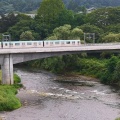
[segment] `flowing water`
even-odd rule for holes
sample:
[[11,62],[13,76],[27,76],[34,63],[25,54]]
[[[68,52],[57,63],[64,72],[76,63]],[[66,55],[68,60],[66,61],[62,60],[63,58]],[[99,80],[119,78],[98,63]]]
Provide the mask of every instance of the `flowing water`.
[[88,79],[83,77],[60,77],[50,73],[44,71],[34,72],[30,72],[18,69],[16,72],[21,78],[24,87],[18,91],[17,97],[21,100],[22,104],[22,107],[16,110],[9,112],[1,112],[0,115],[5,120],[115,120],[115,118],[120,117],[120,94],[119,96],[120,91],[105,85],[101,84],[95,80]]

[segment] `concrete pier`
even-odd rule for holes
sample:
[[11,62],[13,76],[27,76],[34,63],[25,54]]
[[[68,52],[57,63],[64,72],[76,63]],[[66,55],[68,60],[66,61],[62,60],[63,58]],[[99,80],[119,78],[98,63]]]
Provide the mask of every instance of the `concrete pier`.
[[13,84],[13,63],[12,54],[6,54],[8,55],[4,55],[3,62],[1,66],[2,70],[2,84]]

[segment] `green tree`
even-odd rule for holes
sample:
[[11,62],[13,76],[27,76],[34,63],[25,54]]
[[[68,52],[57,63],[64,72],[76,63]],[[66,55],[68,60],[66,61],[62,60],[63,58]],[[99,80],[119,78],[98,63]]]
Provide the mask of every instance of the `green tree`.
[[118,61],[115,68],[113,75],[113,80],[114,84],[119,82],[120,84],[120,61]]
[[81,36],[83,36],[83,31],[82,30],[78,28],[74,28],[71,32],[71,37],[74,39],[80,39]]
[[101,28],[103,28],[112,24],[119,23],[120,23],[120,7],[112,8],[114,7],[110,7],[108,8],[101,8],[94,11],[88,14],[87,13],[86,22],[87,22],[91,24],[95,25]]
[[120,33],[120,23],[116,24],[113,24],[106,27],[105,27],[104,31],[107,33],[111,32],[114,33]]
[[65,70],[70,72],[71,71],[76,70],[77,72],[77,68],[79,65],[79,59],[78,55],[65,55],[62,57],[62,61],[63,60],[65,64],[64,68]]
[[18,22],[17,17],[12,13],[7,14],[9,15],[1,15],[0,24],[0,33],[6,32],[7,30]]
[[20,36],[20,40],[34,40],[34,38],[31,31],[24,31],[26,32],[22,32],[22,34]]
[[55,25],[54,29],[56,27],[63,26],[64,24],[68,24],[73,25],[75,23],[74,20],[74,15],[73,11],[65,9],[63,10],[59,13],[57,18],[56,19],[54,25],[55,23]]
[[115,56],[112,56],[107,62],[106,64],[106,68],[102,74],[101,79],[102,82],[106,84],[112,84],[114,80],[114,75],[113,74],[115,71],[118,60],[119,59]]
[[38,31],[41,37],[41,39],[46,39],[44,38],[48,37],[48,35],[52,33],[52,32],[55,28],[65,24],[71,23],[73,19],[73,14],[72,12],[67,10],[65,7],[63,2],[61,1],[63,0],[43,0],[41,3],[41,4],[38,10],[37,15],[35,18],[36,25],[35,26],[35,32],[37,28],[37,33]]
[[33,29],[33,19],[28,16],[24,15],[18,15],[17,20],[18,18],[18,22],[13,26],[8,29],[8,32],[11,34],[12,38],[12,39],[17,40],[21,39],[20,38],[20,34],[21,36],[22,32],[27,31],[32,31]]
[[100,28],[94,25],[86,24],[82,25],[77,27],[81,29],[82,29],[84,33],[95,33],[95,42],[100,42],[101,40],[101,36],[104,32],[103,29]]
[[74,15],[74,19],[71,25],[74,27],[83,25],[84,23],[85,25],[85,19],[86,15],[81,13],[75,13]]
[[70,35],[71,25],[67,25],[67,24],[63,26],[61,26],[59,27],[54,29],[53,32],[53,33],[58,39],[62,39],[65,40],[69,39]]
[[58,16],[61,11],[65,9],[64,2],[63,4],[62,0],[43,0],[41,3],[39,10],[38,8],[38,13],[37,17],[39,18],[41,22],[48,24],[50,24],[54,22],[54,21]]
[[109,34],[103,37],[102,40],[102,41],[107,43],[108,42],[120,42],[120,34],[109,33]]
[[58,27],[53,30],[53,34],[47,37],[47,39],[51,40],[51,39],[55,40],[56,39],[60,40],[63,39],[61,40],[74,39],[80,39],[81,36],[83,36],[83,31],[81,29],[77,28],[71,29],[71,25],[66,24],[63,26]]

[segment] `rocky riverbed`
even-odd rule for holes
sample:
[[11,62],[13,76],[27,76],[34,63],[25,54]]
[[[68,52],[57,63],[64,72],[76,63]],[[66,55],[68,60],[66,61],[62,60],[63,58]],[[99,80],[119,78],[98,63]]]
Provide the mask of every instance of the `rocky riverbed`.
[[8,120],[115,120],[115,118],[120,117],[120,100],[119,91],[117,91],[109,86],[104,85],[99,83],[99,81],[95,79],[89,78],[87,78],[83,76],[71,77],[57,76],[53,74],[44,71],[34,72],[30,72],[23,70],[18,69],[16,72],[21,78],[24,87],[18,91],[17,97],[21,100],[22,104],[22,107],[16,110],[9,112],[0,112],[0,116],[1,115],[3,119]]

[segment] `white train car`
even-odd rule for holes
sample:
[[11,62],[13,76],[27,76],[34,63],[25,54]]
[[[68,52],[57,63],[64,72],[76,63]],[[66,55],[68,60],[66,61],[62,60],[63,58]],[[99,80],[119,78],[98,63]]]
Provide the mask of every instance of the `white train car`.
[[7,42],[2,42],[2,48],[34,48],[34,47],[38,48],[43,47],[43,41],[11,41]]
[[44,43],[44,47],[63,47],[76,46],[80,46],[81,44],[80,40],[45,40]]
[[81,44],[80,40],[46,40],[44,41],[6,41],[0,42],[0,48],[7,48],[5,49],[10,48],[22,48],[20,49],[25,48],[34,48],[49,47],[65,47],[76,46],[80,46]]

